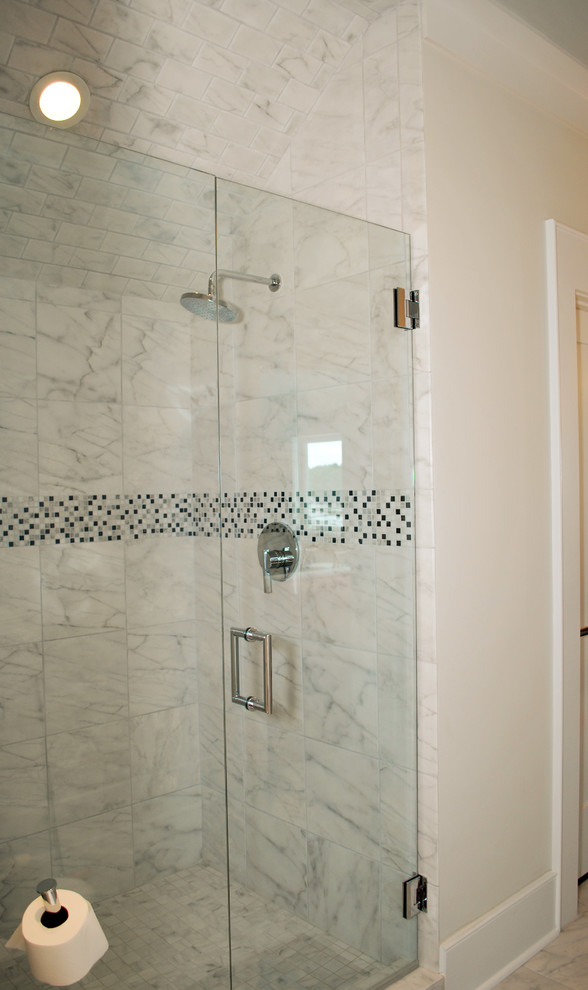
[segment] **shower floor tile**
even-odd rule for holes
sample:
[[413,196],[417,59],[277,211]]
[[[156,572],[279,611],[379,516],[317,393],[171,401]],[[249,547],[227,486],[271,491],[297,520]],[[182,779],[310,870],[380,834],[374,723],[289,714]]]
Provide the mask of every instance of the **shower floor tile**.
[[[224,990],[229,987],[229,963],[227,945],[226,879],[222,874],[202,864],[93,905],[111,947],[86,978],[73,985],[74,990]],[[414,967],[404,959],[391,966],[382,965],[275,905],[265,905],[260,897],[240,885],[232,885],[232,896],[238,904],[231,922],[233,945],[233,990],[375,990],[390,983]],[[34,990],[42,985],[31,976],[25,955],[4,950],[0,967],[0,986],[5,990]]]

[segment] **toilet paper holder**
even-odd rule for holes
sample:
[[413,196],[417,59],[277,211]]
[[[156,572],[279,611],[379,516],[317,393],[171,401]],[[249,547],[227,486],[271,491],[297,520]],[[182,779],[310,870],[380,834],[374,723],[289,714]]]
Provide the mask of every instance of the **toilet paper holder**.
[[37,883],[36,891],[43,899],[47,905],[46,910],[53,912],[59,911],[61,907],[57,893],[57,881],[53,878],[48,878]]
[[58,927],[68,919],[69,914],[66,908],[61,905],[57,892],[57,881],[53,878],[48,878],[41,881],[37,884],[36,891],[42,898],[44,902],[44,911],[40,919],[42,925],[47,928],[54,928]]

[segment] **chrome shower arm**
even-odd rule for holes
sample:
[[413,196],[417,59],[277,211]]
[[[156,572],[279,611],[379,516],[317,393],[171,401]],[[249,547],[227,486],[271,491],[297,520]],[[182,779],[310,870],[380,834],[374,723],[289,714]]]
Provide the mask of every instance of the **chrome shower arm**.
[[228,278],[250,282],[253,282],[267,285],[270,291],[275,292],[280,288],[282,280],[280,275],[275,273],[267,277],[246,273],[237,272],[226,270],[218,270],[211,273],[209,280],[209,295],[214,296],[218,278]]

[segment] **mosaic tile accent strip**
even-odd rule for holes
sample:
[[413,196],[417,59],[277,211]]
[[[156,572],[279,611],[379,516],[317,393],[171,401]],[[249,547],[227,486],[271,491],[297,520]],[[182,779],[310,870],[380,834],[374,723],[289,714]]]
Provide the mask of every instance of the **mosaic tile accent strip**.
[[125,496],[93,495],[48,496],[39,500],[32,497],[0,499],[0,546],[8,547],[44,544],[85,543],[104,541],[119,541],[125,538],[138,538],[145,535],[165,534],[189,536],[195,535],[192,495],[166,495]]
[[219,535],[219,515],[222,515],[222,535],[226,538],[255,538],[267,523],[278,521],[286,523],[301,540],[324,543],[407,547],[413,542],[413,493],[402,491],[350,491],[293,493],[279,492],[224,493],[222,497],[208,493],[152,494],[127,496],[105,495],[81,495],[8,498],[0,498],[0,547],[129,540],[154,535],[215,537]]
[[388,546],[407,546],[412,542],[413,521],[412,517],[413,493],[398,491],[357,491],[349,490],[314,493],[263,492],[224,494],[222,501],[223,535],[241,538],[256,536],[266,524],[280,521],[291,527],[297,537],[313,542],[362,545],[374,542]]

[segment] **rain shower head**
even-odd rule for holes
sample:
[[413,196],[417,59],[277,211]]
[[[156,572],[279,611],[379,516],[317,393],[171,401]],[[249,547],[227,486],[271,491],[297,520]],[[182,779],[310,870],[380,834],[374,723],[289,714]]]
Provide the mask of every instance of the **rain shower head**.
[[[183,307],[193,314],[211,320],[216,320],[217,316],[217,300],[215,294],[206,294],[194,292],[186,292],[180,297],[180,302]],[[232,322],[237,319],[238,313],[222,300],[218,299],[218,318],[220,322]]]
[[[207,319],[216,320],[217,316],[217,306],[216,287],[217,279],[221,277],[266,284],[271,292],[276,292],[281,286],[281,276],[275,273],[268,277],[230,271],[220,270],[210,274],[208,286],[208,294],[195,292],[185,292],[180,299],[180,304],[190,312]],[[218,298],[218,318],[220,322],[234,322],[238,317],[240,312]]]

